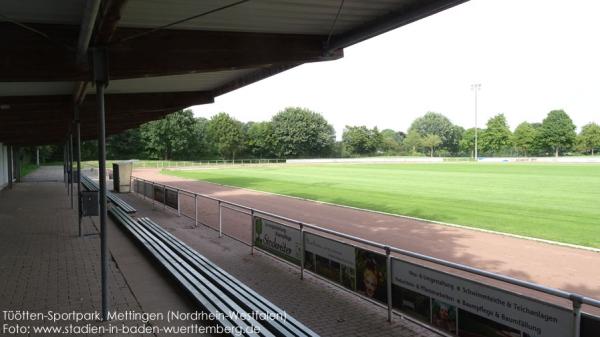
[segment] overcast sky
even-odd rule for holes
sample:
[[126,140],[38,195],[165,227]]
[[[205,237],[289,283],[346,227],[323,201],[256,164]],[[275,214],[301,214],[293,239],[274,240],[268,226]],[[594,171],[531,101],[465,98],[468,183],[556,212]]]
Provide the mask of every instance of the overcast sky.
[[591,121],[600,122],[600,2],[591,0],[472,0],[466,3],[345,49],[345,57],[336,61],[307,64],[216,98],[215,104],[193,107],[196,116],[208,117],[223,111],[244,122],[268,120],[277,112],[288,106],[302,106],[321,113],[333,124],[339,139],[345,125],[366,125],[405,131],[413,120],[428,111],[443,113],[455,123],[467,128],[474,125],[474,95],[470,88],[472,83],[482,83],[479,95],[479,126],[484,125],[489,117],[504,112],[512,129],[523,121],[538,122],[552,109],[564,109],[579,127]]

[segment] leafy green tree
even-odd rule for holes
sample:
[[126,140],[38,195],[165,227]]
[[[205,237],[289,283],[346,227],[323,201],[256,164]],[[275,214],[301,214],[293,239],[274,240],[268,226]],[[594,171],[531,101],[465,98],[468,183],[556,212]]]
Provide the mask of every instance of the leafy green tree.
[[414,120],[409,129],[409,133],[413,131],[417,132],[422,138],[430,134],[438,135],[442,141],[441,147],[452,153],[457,153],[459,150],[460,139],[464,130],[462,127],[458,127],[452,124],[448,118],[441,114],[433,112],[427,112],[425,115]]
[[196,134],[196,121],[191,110],[183,110],[171,114],[162,119],[143,124],[140,129],[142,141],[144,144],[145,150],[151,158],[176,159],[188,158],[191,152],[197,150],[198,144]]
[[43,146],[39,146],[40,160],[41,163],[45,163],[55,161],[61,161],[62,159],[62,149],[60,146],[56,145],[45,145]]
[[195,118],[194,129],[194,136],[191,141],[194,145],[189,152],[192,157],[185,159],[198,158],[209,155],[210,157],[212,148],[209,143],[208,134],[208,119],[201,117],[197,117],[199,118]]
[[481,147],[484,152],[490,154],[497,154],[502,151],[505,150],[511,146],[511,140],[512,134],[510,130],[504,114],[498,114],[488,120],[486,129],[481,136]]
[[213,143],[222,158],[230,158],[235,159],[236,153],[239,153],[242,149],[244,142],[243,126],[242,123],[229,116],[227,113],[221,112],[210,119],[207,126],[209,138]]
[[422,138],[418,132],[414,130],[410,131],[409,131],[403,141],[403,146],[411,155],[415,155],[419,152],[417,152],[417,149],[423,146]]
[[562,110],[552,110],[543,121],[539,133],[540,140],[544,147],[551,148],[554,152],[556,157],[558,157],[560,150],[564,151],[569,149],[574,145],[576,138],[576,133],[575,131],[576,127],[567,113]]
[[513,134],[513,144],[517,151],[523,155],[527,156],[535,149],[536,145],[536,139],[537,131],[535,127],[531,124],[527,122],[523,122],[517,126]]
[[365,126],[346,126],[342,136],[342,141],[350,153],[362,155],[375,153],[382,143],[383,139],[377,127],[370,129]]
[[274,156],[273,128],[271,122],[259,122],[257,123],[252,123],[248,128],[246,136],[246,148],[254,157],[263,158],[268,158]]
[[139,127],[134,129],[130,129],[118,134],[109,136],[106,143],[107,157],[109,159],[140,159],[140,156],[143,152],[144,145],[143,145]]
[[447,146],[446,150],[453,154],[458,154],[460,151],[460,142],[464,136],[465,130],[462,126],[454,125],[453,125],[449,144]]
[[332,148],[331,155],[332,158],[343,158],[348,157],[344,143],[341,141],[336,141],[333,146]]
[[590,151],[592,156],[594,154],[594,150],[600,148],[600,126],[595,123],[589,123],[583,126],[581,131],[577,138],[577,143],[578,147],[584,151]]
[[442,142],[441,138],[437,135],[433,134],[430,134],[423,137],[422,142],[423,146],[424,146],[430,149],[430,157],[433,157],[435,147],[436,147],[442,143]]
[[294,107],[288,107],[275,115],[272,119],[273,136],[275,153],[278,157],[303,157],[326,156],[331,153],[335,140],[335,132],[333,127],[320,114],[304,108]]
[[[471,157],[474,157],[475,139],[475,128],[471,128],[466,130],[463,134],[459,143],[459,148],[461,153],[467,154]],[[483,133],[483,129],[478,128],[478,137]]]
[[385,129],[380,132],[382,139],[381,150],[386,153],[397,153],[401,151],[401,146],[403,141],[406,136],[403,132],[397,132],[391,129]]
[[[84,161],[94,160],[98,160],[98,145],[97,140],[89,140],[87,141],[82,141],[81,144],[81,160]],[[59,152],[62,153],[62,151],[59,146]]]

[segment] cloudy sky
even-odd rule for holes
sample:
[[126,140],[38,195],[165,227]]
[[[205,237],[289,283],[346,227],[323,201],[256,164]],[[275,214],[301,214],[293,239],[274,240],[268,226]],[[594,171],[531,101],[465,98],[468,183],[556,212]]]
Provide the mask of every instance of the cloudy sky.
[[196,116],[209,117],[223,110],[243,122],[267,120],[286,106],[302,106],[321,113],[334,125],[339,138],[345,125],[366,125],[405,131],[413,120],[428,111],[442,112],[455,123],[467,128],[474,125],[474,94],[470,88],[472,83],[482,83],[479,95],[479,126],[496,113],[504,113],[513,129],[522,121],[541,121],[551,109],[564,109],[579,127],[591,121],[600,122],[600,20],[596,17],[600,11],[600,2],[589,0],[472,0],[464,4],[345,49],[345,56],[342,60],[304,65],[217,98],[214,104],[192,107]]

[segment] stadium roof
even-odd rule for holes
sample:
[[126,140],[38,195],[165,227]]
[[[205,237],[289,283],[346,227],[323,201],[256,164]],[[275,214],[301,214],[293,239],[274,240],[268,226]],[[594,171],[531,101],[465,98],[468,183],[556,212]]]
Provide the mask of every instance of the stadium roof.
[[182,0],[170,1],[148,0],[3,0],[0,9],[0,136],[0,142],[16,145],[35,145],[61,142],[67,133],[76,105],[80,109],[82,139],[94,139],[98,133],[94,94],[88,62],[88,52],[96,46],[107,46],[109,53],[110,82],[106,90],[106,125],[108,134],[114,134],[189,106],[214,102],[215,97],[304,63],[334,60],[343,57],[343,48],[459,4],[467,0],[231,0]]

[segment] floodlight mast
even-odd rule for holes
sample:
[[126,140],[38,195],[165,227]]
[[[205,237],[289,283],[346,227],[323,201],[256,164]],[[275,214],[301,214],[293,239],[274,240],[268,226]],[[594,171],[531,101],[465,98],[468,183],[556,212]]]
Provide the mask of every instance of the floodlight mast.
[[478,92],[481,88],[481,84],[477,83],[478,84],[472,84],[471,86],[471,90],[474,91],[475,107],[475,130],[474,153],[474,157],[475,161],[478,161],[478,108]]

